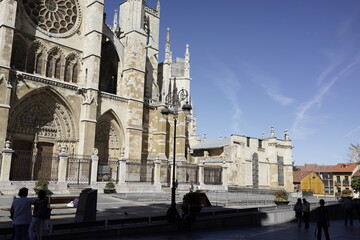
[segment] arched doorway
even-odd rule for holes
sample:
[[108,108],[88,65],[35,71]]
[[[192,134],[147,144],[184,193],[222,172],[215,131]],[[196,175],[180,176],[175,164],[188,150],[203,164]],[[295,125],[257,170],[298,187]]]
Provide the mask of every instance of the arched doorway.
[[96,127],[95,144],[95,148],[98,148],[99,164],[99,180],[117,180],[118,161],[121,156],[123,152],[124,142],[124,132],[122,127],[115,115],[112,111],[107,111],[98,119]]
[[61,146],[65,146],[73,150],[77,141],[75,137],[76,136],[73,115],[66,103],[52,88],[44,88],[43,89],[35,90],[24,97],[11,108],[8,129],[8,138],[12,140],[14,152],[10,175],[11,180],[36,180],[41,179],[56,180],[57,174],[57,162],[53,155],[58,152],[57,149]]
[[256,153],[254,153],[252,157],[252,174],[253,186],[254,188],[258,188],[259,186],[259,165],[258,154]]

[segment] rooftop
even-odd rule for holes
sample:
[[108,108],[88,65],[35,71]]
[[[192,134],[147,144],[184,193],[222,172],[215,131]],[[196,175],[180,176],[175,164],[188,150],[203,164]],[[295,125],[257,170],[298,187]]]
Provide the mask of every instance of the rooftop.
[[311,173],[313,172],[311,171],[294,171],[293,174],[293,182],[295,183],[299,183],[307,176]]
[[355,163],[338,163],[334,169],[333,168],[333,172],[345,172],[343,173],[347,172],[351,173],[356,169],[358,165]]
[[296,168],[298,168],[302,171],[322,172],[333,172],[333,169],[337,166],[335,165],[324,165],[310,164],[306,164],[303,166],[296,166]]
[[211,149],[223,147],[229,145],[230,145],[231,138],[223,138],[221,139],[207,140],[203,141],[200,143],[192,147],[192,149],[196,150],[199,149]]

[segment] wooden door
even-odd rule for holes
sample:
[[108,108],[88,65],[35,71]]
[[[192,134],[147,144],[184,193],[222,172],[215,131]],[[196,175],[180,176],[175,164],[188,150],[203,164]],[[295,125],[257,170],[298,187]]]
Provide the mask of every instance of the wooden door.
[[51,174],[53,155],[53,145],[54,144],[50,143],[38,142],[37,147],[38,151],[37,152],[35,165],[34,172],[34,178],[38,180],[41,179],[50,180],[51,178]]

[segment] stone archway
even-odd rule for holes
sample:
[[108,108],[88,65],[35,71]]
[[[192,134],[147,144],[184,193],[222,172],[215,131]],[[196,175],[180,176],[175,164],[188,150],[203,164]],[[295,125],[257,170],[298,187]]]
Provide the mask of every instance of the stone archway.
[[[8,131],[8,138],[12,140],[15,152],[11,172],[12,180],[31,180],[42,179],[55,180],[57,176],[57,162],[52,156],[57,153],[57,148],[61,146],[66,146],[70,149],[74,149],[77,141],[76,138],[75,124],[72,112],[64,100],[54,91],[50,88],[43,88],[45,89],[35,90],[28,94],[17,102],[10,112]],[[28,179],[23,179],[23,172],[27,170],[21,167],[25,165],[31,168],[31,172],[27,171],[26,175]]]
[[99,170],[98,174],[99,180],[111,180],[116,181],[118,174],[118,161],[122,154],[124,145],[124,132],[121,125],[111,110],[104,114],[98,119],[96,127],[95,146],[98,150],[99,162]]
[[101,164],[107,164],[109,158],[115,159],[120,157],[123,150],[124,142],[124,133],[122,128],[112,111],[108,111],[100,117],[97,123],[96,127],[95,144],[95,148],[98,148],[99,162]]

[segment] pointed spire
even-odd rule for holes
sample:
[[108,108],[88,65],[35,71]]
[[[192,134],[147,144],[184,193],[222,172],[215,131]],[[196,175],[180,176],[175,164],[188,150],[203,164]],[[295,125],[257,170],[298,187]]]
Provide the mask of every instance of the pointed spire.
[[284,132],[284,140],[290,140],[289,133],[288,134],[288,130],[287,128]]
[[158,13],[160,17],[160,0],[158,0],[156,10]]
[[164,62],[169,64],[172,63],[172,56],[170,48],[170,28],[167,28],[166,38],[165,55],[165,60]]
[[186,78],[190,78],[190,57],[189,48],[189,44],[186,44],[185,60],[184,73],[184,77]]
[[118,9],[115,9],[114,12],[113,27],[113,31],[116,31],[118,27]]
[[275,138],[274,126],[271,126],[271,133],[270,137],[273,138]]

